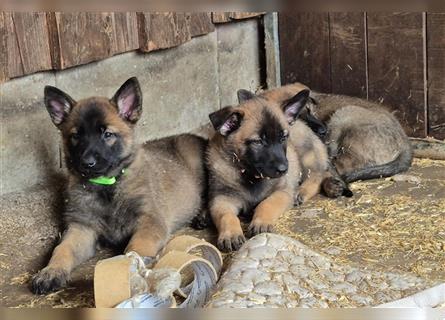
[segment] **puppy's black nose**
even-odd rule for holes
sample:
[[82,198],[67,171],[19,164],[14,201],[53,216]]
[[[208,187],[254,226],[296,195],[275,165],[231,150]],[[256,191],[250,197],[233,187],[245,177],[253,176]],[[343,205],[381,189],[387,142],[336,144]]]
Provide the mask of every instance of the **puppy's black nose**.
[[88,156],[83,158],[82,159],[82,166],[86,168],[91,168],[95,166],[96,164],[96,159],[92,156]]
[[281,175],[285,174],[287,172],[288,168],[289,167],[285,164],[279,164],[276,169],[277,173]]

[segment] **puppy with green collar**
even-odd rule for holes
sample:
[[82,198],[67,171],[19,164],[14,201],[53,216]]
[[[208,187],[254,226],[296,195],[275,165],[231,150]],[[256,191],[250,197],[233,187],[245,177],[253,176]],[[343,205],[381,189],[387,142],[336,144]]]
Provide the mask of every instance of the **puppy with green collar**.
[[94,97],[76,101],[59,89],[49,86],[45,88],[45,104],[53,122],[60,131],[63,139],[65,159],[69,174],[67,190],[67,202],[63,217],[66,228],[60,244],[54,249],[49,264],[32,278],[32,292],[42,294],[57,290],[66,285],[72,270],[78,265],[94,256],[96,244],[100,242],[115,247],[126,247],[125,251],[135,251],[142,256],[156,256],[174,230],[191,221],[203,206],[202,198],[206,185],[206,178],[203,157],[207,141],[194,135],[180,135],[149,142],[142,145],[136,144],[134,138],[134,128],[142,113],[142,95],[137,78],[131,78],[125,82],[112,98]]

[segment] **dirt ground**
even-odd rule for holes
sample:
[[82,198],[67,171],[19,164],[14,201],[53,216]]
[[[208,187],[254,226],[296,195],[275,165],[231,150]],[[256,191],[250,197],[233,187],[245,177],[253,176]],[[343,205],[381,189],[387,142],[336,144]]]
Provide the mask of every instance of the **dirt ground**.
[[[336,262],[360,267],[368,270],[389,271],[414,274],[433,284],[445,281],[445,161],[422,160],[418,159],[408,173],[391,178],[352,183],[353,197],[334,200],[319,196],[301,207],[290,210],[281,218],[276,228],[276,232],[299,240],[314,250],[331,257]],[[40,187],[25,193],[8,194],[0,199],[0,305],[11,307],[90,307],[94,306],[92,274],[95,263],[100,259],[110,256],[112,252],[100,251],[97,257],[79,267],[73,274],[69,287],[47,296],[35,296],[29,292],[29,280],[32,274],[45,265],[52,249],[60,236],[58,215],[63,205],[60,188],[51,189]],[[177,233],[194,235],[215,242],[215,230],[196,231],[189,228],[185,228]],[[226,264],[230,259],[230,255],[225,255]]]

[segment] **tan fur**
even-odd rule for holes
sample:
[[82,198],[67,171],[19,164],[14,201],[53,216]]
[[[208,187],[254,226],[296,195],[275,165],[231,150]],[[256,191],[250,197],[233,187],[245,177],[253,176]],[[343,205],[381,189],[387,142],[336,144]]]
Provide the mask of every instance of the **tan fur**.
[[[327,175],[328,159],[326,147],[304,123],[298,120],[290,127],[279,104],[272,99],[254,98],[232,109],[243,114],[242,126],[226,138],[216,133],[210,141],[207,153],[207,161],[210,177],[210,212],[213,220],[218,230],[218,246],[225,250],[235,250],[245,241],[238,216],[242,212],[254,211],[249,230],[250,235],[271,231],[277,219],[296,202],[301,203],[306,201],[318,193],[322,179]],[[254,192],[247,186],[243,185],[243,178],[238,165],[239,157],[244,153],[245,143],[247,139],[257,138],[263,123],[262,111],[266,109],[271,113],[290,134],[287,147],[287,157],[289,165],[288,172],[285,176],[265,181],[265,187]],[[294,95],[307,87],[298,85],[294,89]],[[302,180],[302,185],[297,187]]]
[[274,192],[257,206],[254,216],[251,223],[254,228],[260,229],[266,227],[265,231],[272,231],[268,229],[268,228],[274,225],[281,214],[290,208],[293,204],[293,195],[285,191],[279,190]]
[[299,92],[303,90],[309,90],[309,88],[305,85],[301,83],[297,82],[296,83],[290,84],[276,89],[272,89],[264,91],[261,91],[257,94],[269,100],[274,101],[277,103],[280,103],[290,98],[295,95]]
[[296,121],[290,132],[291,134],[290,141],[299,155],[299,159],[304,173],[303,181],[296,196],[296,203],[302,203],[307,201],[319,193],[322,180],[331,175],[327,170],[329,161],[326,147],[320,139],[314,134],[310,128],[300,121]]
[[[326,178],[332,177],[332,172],[327,171],[329,161],[328,154],[326,147],[323,143],[312,131],[307,125],[300,121],[296,121],[293,127],[291,127],[291,141],[298,153],[302,167],[306,175],[297,195],[296,196],[296,202],[301,203],[305,202],[313,197],[320,192],[320,188],[322,181]],[[295,83],[286,86],[261,92],[260,96],[276,103],[280,104],[294,96],[299,92],[309,88],[302,83]]]
[[125,251],[135,251],[142,256],[154,256],[158,253],[175,230],[189,222],[202,209],[204,190],[207,184],[204,161],[205,140],[194,135],[181,135],[148,142],[141,146],[134,143],[133,130],[134,125],[126,122],[118,115],[116,108],[108,99],[96,97],[79,101],[74,107],[67,120],[60,127],[65,145],[65,155],[69,157],[68,145],[71,135],[79,124],[79,110],[92,105],[98,106],[105,114],[105,120],[108,129],[118,134],[123,144],[122,157],[129,157],[128,163],[125,167],[125,173],[121,175],[121,168],[111,175],[118,176],[116,184],[112,187],[111,200],[101,198],[99,190],[111,190],[106,187],[92,185],[78,174],[71,172],[69,176],[68,191],[70,209],[63,214],[67,227],[61,242],[55,249],[48,265],[33,278],[33,290],[38,293],[45,293],[64,286],[73,268],[94,255],[96,243],[102,236],[113,242],[120,243],[130,238]]
[[[97,239],[95,234],[89,229],[77,224],[72,224],[66,231],[60,244],[55,248],[52,256],[48,264],[48,268],[62,270],[68,274],[72,271],[72,269],[80,263],[94,254],[94,245]],[[84,249],[89,248],[89,251]]]
[[[339,175],[349,182],[359,179],[366,179],[392,175],[407,170],[411,164],[412,152],[409,141],[400,124],[386,106],[358,98],[339,95],[312,92],[311,96],[317,103],[308,103],[307,107],[311,114],[328,125],[328,134],[326,141],[333,164]],[[262,94],[278,102],[285,101],[290,98],[295,87],[301,87],[300,83],[295,83]]]

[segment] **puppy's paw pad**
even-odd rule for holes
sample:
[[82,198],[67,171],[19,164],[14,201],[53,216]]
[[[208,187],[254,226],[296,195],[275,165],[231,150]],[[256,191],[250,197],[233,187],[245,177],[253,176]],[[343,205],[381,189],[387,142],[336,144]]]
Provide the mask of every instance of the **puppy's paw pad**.
[[260,223],[256,223],[252,222],[249,227],[247,232],[249,237],[252,237],[261,233],[268,233],[273,231],[273,225],[271,224]]
[[194,217],[191,223],[191,227],[196,230],[202,230],[212,226],[213,223],[210,217],[208,216],[201,215]]
[[246,240],[243,234],[239,234],[241,235],[235,235],[228,237],[220,237],[218,241],[217,245],[220,250],[224,252],[228,252],[237,251],[243,244]]
[[332,177],[329,177],[324,180],[322,184],[323,184],[323,189],[326,195],[327,196],[331,198],[337,198],[342,196],[343,195],[348,197],[352,197],[352,193],[349,189],[344,181],[340,179]]
[[68,279],[68,275],[65,271],[56,269],[48,268],[43,268],[40,272],[33,276],[31,283],[31,289],[33,293],[38,294],[45,294],[56,291],[66,286]]

